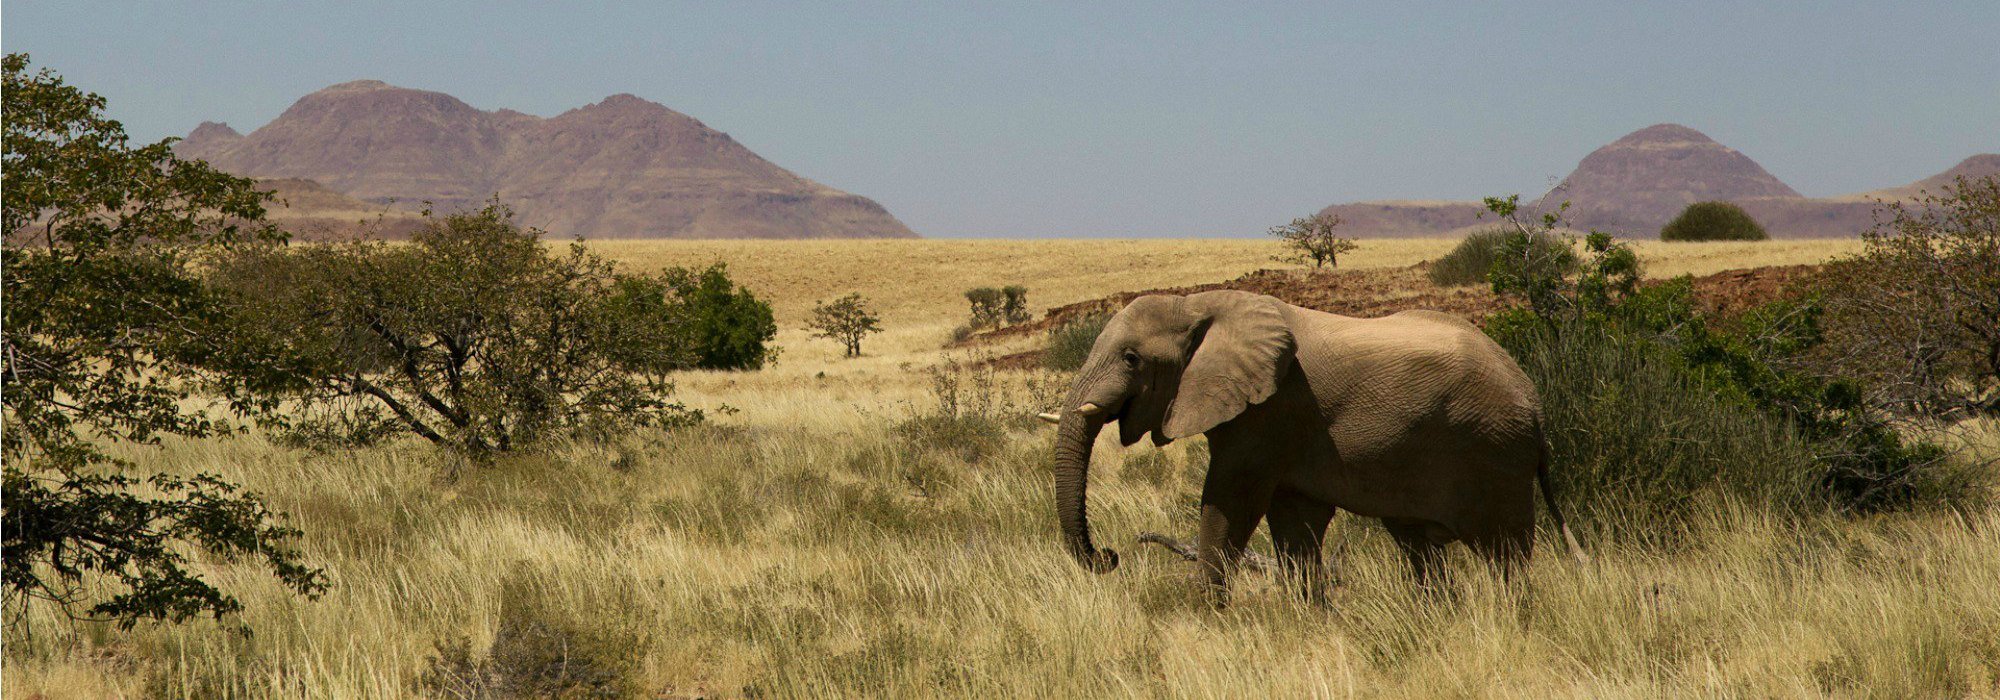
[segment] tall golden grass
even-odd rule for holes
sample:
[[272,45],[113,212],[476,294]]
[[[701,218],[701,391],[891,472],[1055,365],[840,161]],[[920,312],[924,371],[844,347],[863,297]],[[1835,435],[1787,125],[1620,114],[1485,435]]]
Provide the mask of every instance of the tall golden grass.
[[[1390,540],[1371,522],[1343,515],[1329,537],[1340,584],[1326,608],[1307,606],[1261,573],[1240,574],[1229,607],[1211,610],[1188,579],[1192,565],[1128,542],[1142,530],[1187,534],[1206,458],[1202,440],[1124,450],[1109,438],[1099,446],[1090,504],[1101,536],[1125,551],[1126,566],[1106,577],[1082,572],[1058,547],[1047,467],[1048,433],[1023,418],[1061,391],[1059,376],[935,369],[941,335],[962,316],[961,287],[1015,280],[1050,293],[1039,304],[1097,292],[1083,273],[1055,263],[1038,273],[1026,261],[1005,268],[1017,280],[912,272],[929,293],[878,291],[897,322],[929,328],[881,338],[866,359],[840,361],[832,344],[787,335],[779,366],[756,374],[698,373],[682,378],[685,398],[738,410],[695,429],[555,448],[474,467],[414,441],[335,454],[285,450],[255,436],[118,449],[140,465],[177,473],[214,472],[264,494],[306,532],[305,548],[336,584],[320,601],[293,598],[251,565],[209,561],[205,570],[243,598],[246,613],[224,620],[118,629],[69,621],[43,606],[11,611],[0,689],[7,697],[395,697],[591,691],[665,697],[1323,697],[1366,696],[1755,697],[2000,696],[2000,511],[1796,518],[1771,516],[1750,504],[1703,500],[1684,548],[1661,551],[1615,541],[1586,541],[1594,561],[1580,566],[1545,546],[1523,578],[1504,584],[1458,552],[1446,593],[1416,593]],[[822,281],[761,285],[785,265],[746,254],[732,269],[791,310],[820,293],[902,289],[844,261]],[[719,249],[772,250],[764,244],[605,244],[635,265],[695,262]],[[985,250],[982,267],[1014,259],[993,251],[1017,244],[1037,259],[1073,242],[944,242],[937,249]],[[1231,278],[1235,267],[1199,273],[1191,261],[1173,284]],[[1116,287],[1156,286],[1170,274],[1133,271]],[[1199,259],[1197,242],[1145,243]],[[2000,431],[1987,431],[1977,449],[2000,454]]]

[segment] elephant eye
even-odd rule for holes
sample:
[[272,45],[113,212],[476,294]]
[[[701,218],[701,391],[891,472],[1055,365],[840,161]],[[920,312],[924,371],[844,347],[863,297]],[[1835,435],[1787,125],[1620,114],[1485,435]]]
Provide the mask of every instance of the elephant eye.
[[1128,349],[1123,352],[1123,358],[1126,364],[1130,367],[1137,367],[1139,363],[1139,357],[1135,351]]

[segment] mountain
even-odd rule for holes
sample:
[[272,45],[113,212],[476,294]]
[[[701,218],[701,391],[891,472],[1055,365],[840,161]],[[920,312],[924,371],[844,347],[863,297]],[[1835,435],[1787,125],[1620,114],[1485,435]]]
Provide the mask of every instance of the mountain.
[[1588,154],[1562,182],[1529,207],[1544,212],[1566,200],[1572,204],[1566,215],[1575,227],[1624,232],[1656,232],[1688,205],[1699,201],[1738,200],[1753,198],[1801,199],[1801,195],[1771,175],[1751,159],[1693,129],[1674,124],[1659,124],[1635,131]]
[[[1565,216],[1575,228],[1602,230],[1639,238],[1651,238],[1687,205],[1699,201],[1722,200],[1740,204],[1776,238],[1841,237],[1857,235],[1871,226],[1878,200],[1908,199],[1925,188],[1934,193],[1958,175],[1976,177],[2000,173],[2000,155],[1977,155],[1940,174],[1905,186],[1830,198],[1806,198],[1770,174],[1755,161],[1693,129],[1675,124],[1659,124],[1633,132],[1589,153],[1561,183],[1523,209],[1530,212],[1549,211],[1566,200],[1571,205]],[[1477,202],[1437,201],[1384,201],[1336,204],[1321,211],[1342,216],[1345,229],[1353,235],[1371,237],[1411,237],[1455,235],[1491,221],[1477,216],[1484,208]]]
[[547,119],[510,110],[481,111],[449,95],[367,80],[338,84],[302,97],[273,121],[245,136],[219,123],[204,123],[175,147],[182,156],[205,159],[223,170],[259,179],[307,179],[359,200],[412,211],[427,202],[441,211],[475,208],[496,194],[516,210],[521,221],[557,234],[604,238],[826,238],[915,237],[914,233],[874,201],[831,188],[789,172],[691,117],[631,95],[618,95]]
[[1946,171],[1907,185],[1848,196],[1843,198],[1880,199],[1901,199],[1917,197],[1924,193],[1941,194],[1944,189],[1955,186],[1956,178],[1961,177],[1972,179],[2000,175],[2000,154],[1979,154],[1968,158]]

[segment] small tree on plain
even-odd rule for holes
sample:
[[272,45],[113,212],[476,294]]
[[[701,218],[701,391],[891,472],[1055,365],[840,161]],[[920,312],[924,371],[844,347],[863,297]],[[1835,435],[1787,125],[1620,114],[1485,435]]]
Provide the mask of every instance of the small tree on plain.
[[1338,255],[1357,249],[1358,245],[1353,239],[1341,236],[1337,232],[1337,227],[1343,222],[1337,215],[1322,213],[1308,217],[1298,218],[1288,224],[1270,229],[1269,234],[1282,240],[1286,251],[1273,258],[1279,261],[1311,265],[1316,269],[1337,266]]
[[838,341],[844,345],[846,357],[859,357],[861,353],[861,342],[866,335],[881,332],[879,321],[860,294],[852,293],[831,302],[823,302],[816,304],[809,328],[815,331],[814,336]]
[[999,325],[1003,312],[1004,302],[1002,290],[990,287],[980,287],[967,290],[965,296],[970,306],[970,324],[972,328],[987,328]]

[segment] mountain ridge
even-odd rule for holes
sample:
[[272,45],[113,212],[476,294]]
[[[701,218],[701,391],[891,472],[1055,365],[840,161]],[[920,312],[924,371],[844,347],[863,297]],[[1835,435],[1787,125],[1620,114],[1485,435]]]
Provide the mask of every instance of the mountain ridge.
[[228,172],[263,179],[310,180],[361,201],[409,209],[427,204],[443,211],[471,209],[496,195],[518,211],[523,221],[558,234],[604,238],[823,238],[912,237],[916,235],[876,202],[793,174],[690,116],[625,92],[545,118],[507,109],[482,111],[448,94],[395,86],[376,79],[339,83],[303,96],[271,122],[245,135],[219,122],[204,122],[175,147],[184,157],[201,158]]
[[[1564,216],[1571,226],[1649,238],[1690,203],[1717,200],[1738,203],[1778,238],[1818,238],[1856,236],[1871,227],[1878,200],[1910,199],[1921,189],[1934,193],[1958,174],[1977,176],[2000,173],[2000,155],[1974,155],[1953,168],[1910,184],[1851,195],[1817,198],[1804,197],[1747,156],[1694,129],[1665,122],[1636,130],[1590,152],[1550,191],[1523,206],[1526,212],[1546,212],[1567,201],[1570,205]],[[1485,209],[1479,202],[1443,200],[1380,200],[1329,205],[1320,211],[1342,217],[1347,232],[1360,237],[1417,237],[1451,235],[1494,223],[1479,216]]]

